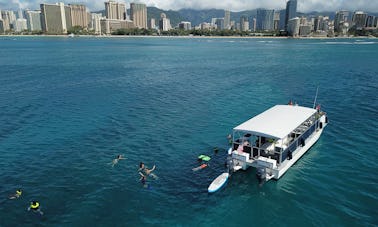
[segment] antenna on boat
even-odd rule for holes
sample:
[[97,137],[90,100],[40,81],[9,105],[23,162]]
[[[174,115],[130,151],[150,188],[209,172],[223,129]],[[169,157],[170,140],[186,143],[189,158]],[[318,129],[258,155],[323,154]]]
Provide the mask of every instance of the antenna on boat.
[[313,110],[315,108],[317,96],[318,94],[318,87],[317,85],[316,93],[313,105]]

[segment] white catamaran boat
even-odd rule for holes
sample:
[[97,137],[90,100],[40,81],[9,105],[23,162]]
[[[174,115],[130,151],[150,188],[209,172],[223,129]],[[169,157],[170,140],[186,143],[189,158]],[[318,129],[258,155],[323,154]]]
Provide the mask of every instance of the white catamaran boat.
[[311,108],[294,105],[278,105],[274,106],[262,113],[239,125],[233,129],[232,146],[228,152],[230,156],[229,161],[230,170],[235,171],[242,169],[245,170],[249,167],[253,167],[257,168],[256,174],[260,182],[264,182],[273,178],[278,179],[303,155],[311,148],[319,138],[323,131],[324,127],[329,123],[325,112],[320,111],[320,108]]

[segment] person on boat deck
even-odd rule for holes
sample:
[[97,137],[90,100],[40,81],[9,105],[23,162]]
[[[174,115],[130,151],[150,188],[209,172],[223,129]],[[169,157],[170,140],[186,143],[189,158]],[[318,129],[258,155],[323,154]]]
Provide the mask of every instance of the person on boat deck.
[[117,155],[115,159],[114,158],[112,162],[111,163],[113,168],[116,164],[118,164],[119,160],[125,159],[127,159],[122,156],[124,155]]
[[43,215],[43,212],[41,211],[39,202],[35,201],[32,201],[28,209],[28,211],[33,210],[31,211],[41,214],[39,215]]
[[22,194],[22,190],[21,189],[17,189],[19,190],[16,190],[15,194],[10,195],[9,198],[10,199],[15,199],[19,198]]
[[243,152],[244,146],[250,146],[249,142],[248,141],[244,141],[243,144],[241,144],[239,145],[237,150],[240,152]]
[[140,162],[139,169],[138,171],[141,172],[143,172],[147,175],[145,176],[149,176],[149,175],[153,177],[153,178],[157,178],[157,176],[156,175],[152,173],[155,169],[155,165],[151,168],[153,169],[148,169],[143,162]]

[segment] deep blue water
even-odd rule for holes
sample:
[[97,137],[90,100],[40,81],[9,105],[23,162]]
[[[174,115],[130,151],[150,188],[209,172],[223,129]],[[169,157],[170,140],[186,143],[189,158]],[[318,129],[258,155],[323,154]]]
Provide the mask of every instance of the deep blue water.
[[[0,226],[20,226],[40,224],[44,226],[138,226],[146,225],[181,226],[378,226],[378,151],[378,98],[378,39],[303,40],[281,39],[100,38],[0,37]],[[231,133],[233,127],[276,104],[286,104],[290,98],[305,106],[312,106],[317,85],[319,89],[318,101],[329,116],[330,123],[317,143],[279,181],[271,181],[259,188],[253,169],[237,172],[222,191],[210,195],[206,192],[211,181],[223,171],[227,145],[226,135]],[[150,189],[142,188],[137,170],[140,160],[151,168],[155,163],[158,180],[149,180]],[[200,154],[211,155],[210,167],[193,173],[192,168],[199,165],[196,158]],[[26,210],[31,200],[38,200],[45,214],[41,217]],[[6,198],[18,188],[24,189],[22,196],[15,201]],[[109,164],[118,153],[127,157],[113,168]],[[216,146],[221,150],[216,154],[212,151]]]

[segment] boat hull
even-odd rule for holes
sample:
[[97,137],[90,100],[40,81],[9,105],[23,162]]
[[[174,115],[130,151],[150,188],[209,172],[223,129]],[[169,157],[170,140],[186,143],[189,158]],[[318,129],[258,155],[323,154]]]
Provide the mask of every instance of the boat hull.
[[320,129],[309,137],[306,141],[306,143],[304,147],[299,146],[293,153],[292,158],[291,160],[287,160],[283,163],[277,169],[273,169],[272,171],[273,175],[273,179],[278,179],[284,175],[289,168],[293,165],[317,142],[320,137],[322,133],[324,128],[323,128],[321,129]]

